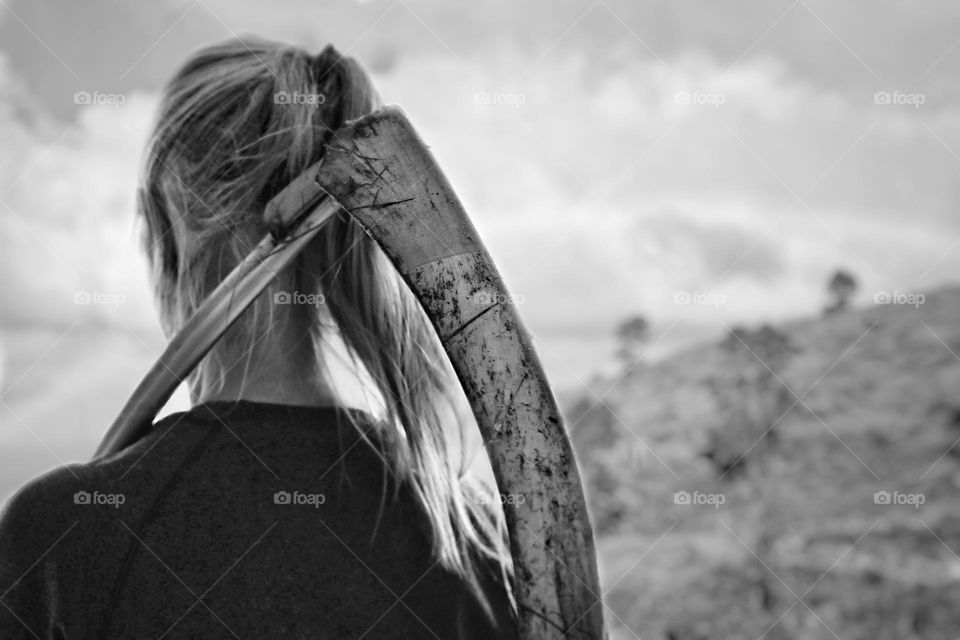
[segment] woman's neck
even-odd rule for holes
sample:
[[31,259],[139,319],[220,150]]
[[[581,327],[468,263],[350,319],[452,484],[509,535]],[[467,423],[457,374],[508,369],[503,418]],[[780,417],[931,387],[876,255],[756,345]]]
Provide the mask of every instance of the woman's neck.
[[228,374],[222,384],[203,385],[198,397],[199,402],[247,400],[253,402],[307,406],[331,406],[339,404],[337,397],[327,389],[325,384],[309,384],[310,376],[306,382],[303,376],[278,375],[251,375],[244,380]]
[[319,374],[312,344],[306,337],[293,340],[282,332],[274,332],[268,339],[254,347],[249,356],[234,358],[221,356],[223,366],[201,370],[199,391],[196,395],[196,401],[201,402],[245,400],[256,402],[308,406],[330,406],[339,404],[337,395]]

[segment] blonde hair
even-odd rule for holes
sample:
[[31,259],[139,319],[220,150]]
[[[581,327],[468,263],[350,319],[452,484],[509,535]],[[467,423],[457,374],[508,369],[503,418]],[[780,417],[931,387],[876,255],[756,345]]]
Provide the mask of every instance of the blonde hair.
[[[227,40],[199,51],[186,62],[165,88],[156,127],[146,151],[138,202],[163,328],[171,336],[267,231],[261,215],[267,202],[307,167],[320,160],[329,135],[345,121],[365,115],[380,104],[369,77],[357,63],[328,47],[317,57],[295,47],[254,38]],[[435,558],[447,569],[462,577],[490,612],[488,598],[480,586],[481,565],[493,562],[505,586],[510,583],[511,567],[502,512],[485,508],[463,465],[454,469],[443,426],[444,407],[460,392],[438,340],[421,308],[377,245],[344,215],[328,224],[291,266],[284,270],[201,363],[189,382],[196,400],[201,379],[219,380],[239,358],[246,358],[245,367],[253,367],[254,347],[279,322],[312,339],[304,361],[315,373],[324,367],[324,337],[337,332],[355,363],[364,369],[386,411],[377,433],[378,448],[391,474],[410,488],[428,521]],[[271,305],[273,289],[323,294],[325,305]]]

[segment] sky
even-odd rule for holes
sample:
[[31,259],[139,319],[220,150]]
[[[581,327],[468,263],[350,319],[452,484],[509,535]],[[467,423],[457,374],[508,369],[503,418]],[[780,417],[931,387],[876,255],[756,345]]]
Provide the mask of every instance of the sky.
[[[109,0],[0,0],[0,306],[0,365],[5,407],[17,409],[43,358],[57,362],[50,375],[88,375],[91,363],[66,346],[83,335],[107,355],[134,343],[145,367],[163,345],[136,240],[132,202],[138,169],[161,86],[194,49],[240,34],[254,34],[319,50],[329,42],[367,66],[387,103],[401,104],[440,161],[493,255],[558,387],[576,386],[611,364],[614,325],[632,313],[652,321],[651,353],[666,352],[732,326],[818,314],[825,303],[825,284],[836,268],[849,270],[860,281],[857,304],[871,304],[877,291],[916,292],[959,281],[960,229],[958,171],[960,167],[960,5],[951,2],[701,1],[430,1],[171,0],[148,2]],[[130,361],[114,366],[106,355],[102,367],[121,370],[132,389]],[[86,292],[95,304],[75,303]]]

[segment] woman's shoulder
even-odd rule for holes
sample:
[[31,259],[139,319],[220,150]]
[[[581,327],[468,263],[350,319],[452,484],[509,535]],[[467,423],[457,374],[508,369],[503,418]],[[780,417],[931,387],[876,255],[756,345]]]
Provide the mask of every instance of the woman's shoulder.
[[166,467],[171,458],[183,453],[195,438],[169,438],[163,427],[169,427],[169,421],[163,419],[146,437],[122,451],[107,457],[81,462],[67,463],[47,471],[28,481],[6,499],[0,509],[0,545],[24,545],[50,543],[47,533],[61,535],[74,525],[94,519],[102,519],[103,514],[118,515],[135,506],[135,495],[139,495],[161,468]]
[[86,478],[90,475],[88,465],[76,463],[57,467],[32,479],[8,497],[0,510],[0,542],[6,542],[12,538],[25,544],[37,539],[38,531],[57,528],[57,524],[69,518],[72,505],[83,499],[82,494],[78,494]]
[[7,499],[0,510],[0,584],[4,585],[4,609],[0,610],[0,636],[14,638],[36,637],[35,629],[41,629],[50,622],[53,612],[58,610],[58,590],[50,587],[47,578],[51,573],[46,569],[70,543],[69,538],[77,523],[71,523],[72,495],[79,486],[78,478],[83,475],[82,465],[65,465],[47,472],[24,485]]

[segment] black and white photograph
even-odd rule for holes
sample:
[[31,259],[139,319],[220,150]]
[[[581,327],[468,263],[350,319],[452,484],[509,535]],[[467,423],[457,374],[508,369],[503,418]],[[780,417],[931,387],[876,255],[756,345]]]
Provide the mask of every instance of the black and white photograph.
[[722,0],[0,0],[0,639],[607,640],[958,640],[960,623],[960,4],[944,1]]

